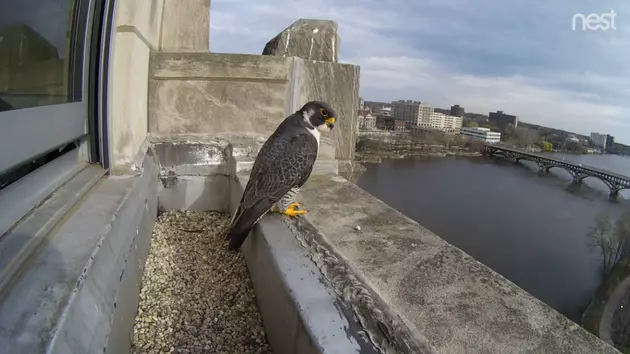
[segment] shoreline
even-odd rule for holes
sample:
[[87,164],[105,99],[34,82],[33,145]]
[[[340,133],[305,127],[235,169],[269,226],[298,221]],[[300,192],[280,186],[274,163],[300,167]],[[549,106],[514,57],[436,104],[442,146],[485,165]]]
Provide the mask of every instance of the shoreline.
[[464,151],[458,150],[444,149],[440,151],[377,151],[355,152],[355,156],[354,161],[358,163],[379,163],[386,159],[401,159],[409,157],[449,157],[453,156],[460,157],[475,157],[484,156],[479,152]]

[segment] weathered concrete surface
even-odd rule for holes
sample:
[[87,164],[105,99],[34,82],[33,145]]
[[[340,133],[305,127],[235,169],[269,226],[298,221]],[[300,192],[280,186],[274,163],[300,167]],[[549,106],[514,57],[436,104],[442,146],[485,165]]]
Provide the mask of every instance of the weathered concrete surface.
[[340,41],[338,33],[337,25],[334,21],[309,19],[300,19],[292,24],[267,43],[262,53],[264,55],[269,55],[289,57],[297,57],[308,60],[312,60],[332,62],[338,62]]
[[500,275],[341,177],[320,175],[311,177],[297,198],[309,212],[306,217],[354,270],[360,278],[364,279],[391,309],[400,316],[411,329],[424,336],[439,353],[618,353],[615,349],[572,322]]
[[162,18],[158,18],[162,21],[161,39],[160,50],[164,51],[181,52],[207,52],[209,49],[209,16],[210,0],[164,0],[164,14]]
[[354,128],[358,119],[356,112],[359,102],[358,92],[359,88],[359,67],[354,65],[311,61],[296,59],[295,69],[297,78],[299,96],[300,102],[307,102],[313,100],[322,100],[328,102],[336,111],[339,116],[335,128],[328,134],[333,139],[336,150],[336,159],[349,161],[354,158],[356,140],[356,132]]
[[147,83],[149,72],[148,67],[150,48],[135,32],[117,32],[114,36],[112,54],[113,61],[110,68],[110,82],[108,88],[108,101],[110,116],[110,131],[111,167],[115,171],[128,168],[146,138],[148,120],[147,122],[148,88]]
[[158,50],[160,43],[160,36],[164,6],[164,0],[124,0],[120,1],[116,1],[115,10],[116,32],[133,32],[149,47],[153,50]]
[[[212,210],[224,212],[233,212],[229,209],[230,187],[230,179],[237,173],[248,172],[251,168],[258,153],[267,138],[259,135],[243,136],[235,136],[228,134],[214,135],[179,135],[164,137],[152,137],[151,146],[156,152],[159,162],[159,177],[158,198],[160,208],[164,210],[180,209],[193,210]],[[322,174],[337,173],[337,160],[321,159],[316,162],[312,174]]]
[[153,53],[151,60],[151,72],[149,110],[151,116],[149,128],[152,135],[166,135],[182,133],[192,133],[196,134],[239,133],[255,132],[269,135],[286,116],[286,109],[291,60],[286,58],[225,54],[187,54]]
[[178,53],[151,53],[151,76],[149,92],[149,131],[154,136],[167,136],[177,134],[220,134],[269,136],[286,116],[292,114],[310,100],[324,100],[329,102],[339,114],[338,123],[333,131],[322,136],[320,154],[321,159],[351,160],[354,155],[355,132],[352,128],[356,123],[355,107],[358,103],[359,67],[351,65],[322,62],[312,62],[297,58],[226,54]]
[[157,213],[157,167],[151,155],[147,155],[142,166],[144,173],[137,176],[116,177],[110,176],[93,188],[78,207],[73,208],[37,249],[31,253],[28,261],[22,267],[20,275],[2,295],[0,305],[0,345],[2,352],[19,354],[44,353],[82,354],[87,353],[125,353],[129,351],[130,335],[137,305],[141,274],[148,249],[150,232]]
[[161,210],[193,210],[200,211],[209,210],[225,212],[231,212],[228,208],[230,195],[229,191],[232,157],[232,147],[227,140],[209,136],[180,136],[161,139],[155,139],[152,143],[160,162],[158,201]]

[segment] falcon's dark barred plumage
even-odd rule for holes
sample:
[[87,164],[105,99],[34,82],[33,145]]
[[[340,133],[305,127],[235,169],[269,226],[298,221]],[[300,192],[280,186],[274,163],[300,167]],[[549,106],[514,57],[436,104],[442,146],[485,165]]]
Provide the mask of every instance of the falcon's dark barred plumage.
[[250,176],[239,205],[233,217],[231,228],[228,234],[230,250],[238,250],[247,237],[251,229],[268,211],[279,212],[291,217],[306,213],[306,210],[297,210],[298,203],[294,202],[293,198],[299,189],[308,179],[311,173],[318,153],[320,130],[326,131],[332,129],[336,120],[336,113],[327,103],[319,101],[310,101],[299,110],[285,119],[263,145],[256,158]]

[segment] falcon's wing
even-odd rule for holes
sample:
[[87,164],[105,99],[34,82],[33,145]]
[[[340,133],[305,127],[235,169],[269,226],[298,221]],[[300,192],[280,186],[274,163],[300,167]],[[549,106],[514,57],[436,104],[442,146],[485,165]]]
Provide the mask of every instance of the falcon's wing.
[[266,200],[270,207],[287,193],[291,188],[302,186],[310,176],[318,151],[317,141],[310,133],[304,133],[285,139],[279,139],[269,146],[269,151],[261,151],[264,155],[258,168],[253,168],[248,184],[244,192],[242,203],[243,208],[249,208],[259,201]]
[[288,138],[278,137],[270,144],[263,146],[257,157],[239,206],[234,216],[232,227],[227,236],[230,240],[230,249],[238,249],[246,239],[253,225],[278,201],[292,188],[302,186],[310,175],[317,156],[318,146],[316,139],[309,132],[305,132]]

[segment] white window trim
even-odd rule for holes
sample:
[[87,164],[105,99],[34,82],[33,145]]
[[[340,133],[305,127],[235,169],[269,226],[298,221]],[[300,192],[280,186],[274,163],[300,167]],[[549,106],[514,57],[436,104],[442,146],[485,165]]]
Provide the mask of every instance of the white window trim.
[[[27,174],[0,191],[0,239],[47,199],[56,190],[75,176],[89,164],[88,144],[102,144],[103,137],[88,139],[88,120],[93,112],[89,112],[90,85],[97,85],[96,81],[91,82],[90,69],[93,18],[98,0],[88,0],[87,5],[88,16],[85,23],[83,42],[81,57],[76,59],[82,60],[81,100],[76,102],[17,109],[0,113],[0,173],[36,158],[68,143],[77,142],[78,147]],[[101,79],[104,74],[102,60],[109,60],[101,54],[101,58],[92,58],[100,61],[97,74]],[[111,20],[110,0],[101,0],[106,9],[107,22]],[[99,90],[96,97],[99,110],[102,104]],[[105,123],[100,115],[93,120],[98,120],[98,124]],[[103,48],[107,43],[96,43]],[[104,25],[103,32],[108,25]]]
[[5,171],[22,163],[70,142],[74,141],[87,134],[87,103],[81,102],[20,109],[0,113],[0,171]]

